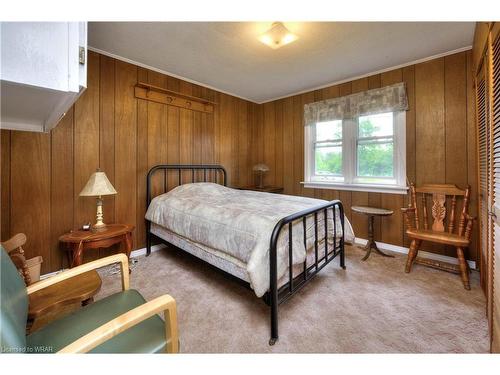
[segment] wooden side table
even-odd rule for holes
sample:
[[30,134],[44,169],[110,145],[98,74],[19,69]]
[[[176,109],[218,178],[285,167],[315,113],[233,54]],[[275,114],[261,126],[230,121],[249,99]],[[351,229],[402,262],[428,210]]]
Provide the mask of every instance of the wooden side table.
[[33,293],[29,295],[28,326],[28,332],[31,333],[54,320],[58,319],[93,301],[93,297],[100,291],[102,282],[97,272],[92,270],[48,287]]
[[275,186],[265,186],[261,187],[255,186],[243,186],[245,187],[240,187],[237,189],[243,190],[247,190],[264,192],[273,193],[281,193],[285,190],[284,189],[283,187]]
[[386,254],[381,251],[377,246],[374,240],[373,231],[374,217],[377,216],[381,217],[385,216],[389,216],[393,214],[393,211],[380,208],[371,207],[363,206],[352,206],[351,209],[354,212],[368,216],[368,241],[364,248],[366,250],[366,254],[362,260],[365,261],[370,256],[372,249],[373,249],[381,255],[387,257],[395,257],[392,255]]
[[88,231],[78,230],[62,235],[59,240],[66,248],[70,267],[81,265],[83,258],[83,254],[86,249],[108,248],[115,244],[120,243],[122,246],[122,250],[129,258],[132,247],[132,231],[136,228],[132,225],[124,224],[107,224],[104,228],[96,230],[93,229]]

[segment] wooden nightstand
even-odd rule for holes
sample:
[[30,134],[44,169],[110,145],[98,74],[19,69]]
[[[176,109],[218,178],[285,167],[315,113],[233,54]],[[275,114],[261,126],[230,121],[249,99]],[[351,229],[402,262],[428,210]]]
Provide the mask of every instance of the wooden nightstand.
[[283,187],[273,186],[265,186],[261,188],[262,187],[254,186],[243,186],[245,187],[240,187],[237,189],[243,190],[247,190],[264,192],[273,193],[282,193],[284,189]]
[[107,224],[105,228],[101,229],[88,231],[78,230],[62,235],[59,239],[60,243],[66,247],[68,258],[68,262],[70,267],[81,265],[83,257],[83,252],[88,249],[108,248],[117,243],[121,243],[123,252],[129,257],[132,247],[132,232],[135,228],[134,226],[125,224]]

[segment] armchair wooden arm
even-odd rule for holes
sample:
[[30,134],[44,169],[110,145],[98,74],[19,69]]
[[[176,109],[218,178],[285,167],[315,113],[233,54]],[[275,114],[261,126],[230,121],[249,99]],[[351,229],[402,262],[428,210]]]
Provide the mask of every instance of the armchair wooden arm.
[[468,214],[467,213],[466,218],[468,221],[472,221],[476,220],[476,217],[474,216],[472,216]]
[[26,285],[30,285],[32,282],[26,260],[22,246],[26,243],[27,239],[26,235],[23,233],[18,233],[6,241],[0,243],[9,255],[14,264],[24,279]]
[[472,235],[472,229],[473,223],[476,218],[468,214],[465,215],[466,220],[466,224],[465,237],[468,239],[466,240],[470,240]]
[[122,290],[129,290],[129,276],[128,259],[125,254],[117,254],[100,259],[63,271],[56,275],[27,286],[27,291],[28,295],[62,281],[76,276],[92,270],[116,263],[121,263]]
[[23,254],[22,246],[26,243],[27,238],[25,234],[23,233],[18,233],[8,240],[3,242],[2,241],[2,245],[9,255],[13,250],[19,249],[21,254]]
[[413,229],[414,228],[413,224],[415,221],[415,216],[416,208],[414,207],[404,207],[406,208],[401,208],[401,210],[403,214],[405,219],[405,223],[407,228],[407,230]]
[[179,349],[178,344],[176,301],[169,295],[164,295],[135,308],[119,316],[96,329],[63,348],[57,353],[84,353],[89,351],[106,341],[158,313],[164,311],[165,329],[167,344],[166,350],[170,353],[177,353]]

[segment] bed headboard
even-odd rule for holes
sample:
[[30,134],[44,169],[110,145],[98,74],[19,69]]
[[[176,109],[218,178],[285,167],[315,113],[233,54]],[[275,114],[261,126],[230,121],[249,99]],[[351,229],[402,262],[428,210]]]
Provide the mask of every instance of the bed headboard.
[[[152,195],[152,185],[153,177],[159,173],[163,172],[163,179],[162,183],[163,187],[159,193],[155,194],[155,196],[165,193],[169,190],[168,181],[169,180],[175,179],[177,183],[174,187],[187,183],[204,182],[209,182],[220,183],[220,178],[222,175],[222,185],[227,186],[227,173],[224,167],[220,165],[187,164],[162,164],[154,166],[150,169],[147,175],[146,209],[148,208],[151,201],[154,197]],[[167,176],[167,172],[172,172],[174,176]],[[191,173],[182,173],[187,171]]]

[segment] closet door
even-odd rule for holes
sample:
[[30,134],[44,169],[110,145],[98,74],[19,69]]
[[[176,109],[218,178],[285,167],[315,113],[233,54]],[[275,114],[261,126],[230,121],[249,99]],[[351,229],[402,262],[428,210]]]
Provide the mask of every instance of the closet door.
[[[490,155],[490,129],[488,125],[489,121],[486,70],[485,66],[487,60],[484,58],[481,68],[476,77],[476,114],[477,122],[479,174],[479,206],[480,246],[481,249],[480,258],[481,282],[488,300],[489,276],[489,256],[491,243],[490,239],[491,227],[491,221],[489,213],[491,202]],[[488,307],[488,316],[490,316],[490,309]]]
[[490,317],[491,329],[491,348],[492,352],[500,352],[500,26],[497,22],[491,30],[489,48],[489,84],[488,101],[490,106],[489,119],[490,117],[492,140],[491,138],[493,169],[492,173],[493,181],[493,205],[492,209],[494,218],[492,222],[493,230],[493,247],[490,255],[491,263],[490,270],[491,294],[489,294]]

